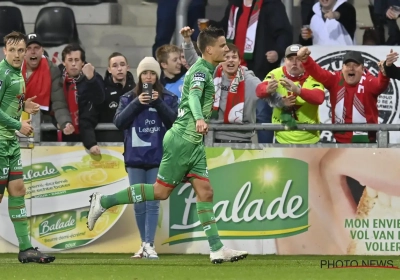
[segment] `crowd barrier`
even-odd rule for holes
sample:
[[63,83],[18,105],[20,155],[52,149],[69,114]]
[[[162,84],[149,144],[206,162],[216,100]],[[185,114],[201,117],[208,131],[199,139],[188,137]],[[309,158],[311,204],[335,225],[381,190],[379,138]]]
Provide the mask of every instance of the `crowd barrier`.
[[[258,254],[297,255],[301,254],[332,255],[398,255],[400,250],[400,194],[398,184],[400,177],[398,170],[400,154],[397,137],[400,127],[398,123],[398,81],[391,81],[390,87],[378,101],[380,124],[374,125],[359,124],[345,125],[332,125],[326,122],[330,115],[328,100],[321,107],[321,125],[298,125],[298,130],[322,130],[326,134],[335,131],[377,131],[377,143],[339,145],[321,136],[322,142],[314,145],[244,144],[214,143],[214,133],[218,130],[283,130],[284,126],[268,124],[246,125],[232,125],[212,124],[205,141],[209,176],[214,189],[215,214],[221,237],[226,245]],[[54,125],[41,123],[40,117],[35,115],[32,119],[34,134],[32,138],[21,138],[24,179],[27,189],[26,202],[32,242],[42,250],[64,252],[131,253],[137,250],[140,243],[139,233],[136,227],[132,204],[110,208],[101,218],[92,233],[86,229],[86,216],[88,209],[88,197],[94,191],[109,194],[126,188],[129,184],[122,156],[123,148],[122,143],[100,143],[102,156],[92,156],[78,143],[48,143],[40,141],[40,131],[55,130]],[[189,184],[180,184],[167,201],[162,200],[155,244],[158,253],[208,253],[208,246],[197,217],[194,192]],[[6,194],[0,206],[0,252],[18,252],[18,247],[8,215]],[[337,48],[332,51],[328,47],[323,49],[311,48],[312,54],[325,69],[341,69],[340,58],[346,48]],[[373,55],[361,46],[367,65],[372,73],[377,60],[385,55],[390,47],[376,47],[379,54]],[[107,130],[117,129],[111,124],[100,124],[96,129]]]

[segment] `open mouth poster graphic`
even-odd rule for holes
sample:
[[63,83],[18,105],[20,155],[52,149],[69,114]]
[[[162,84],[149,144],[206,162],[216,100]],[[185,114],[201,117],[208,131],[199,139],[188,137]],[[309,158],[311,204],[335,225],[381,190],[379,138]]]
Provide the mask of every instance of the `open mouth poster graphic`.
[[[230,148],[206,148],[208,171],[214,191],[214,203],[215,217],[222,241],[227,246],[240,250],[247,250],[251,254],[269,254],[292,255],[304,254],[339,255],[398,255],[400,250],[400,189],[398,185],[400,174],[398,170],[400,155],[399,149],[343,148],[266,148],[262,150],[234,150]],[[93,232],[87,231],[86,224],[89,195],[95,191],[110,194],[126,188],[129,184],[122,157],[123,147],[109,147],[102,149],[102,159],[91,158],[81,147],[35,147],[30,155],[23,155],[24,177],[27,189],[26,203],[30,224],[31,240],[34,245],[45,251],[71,250],[75,252],[134,252],[141,241],[135,222],[133,207],[124,205],[113,207],[103,214]],[[175,188],[169,199],[161,202],[155,242],[158,253],[209,253],[208,245],[197,216],[195,195],[190,184],[181,184]],[[0,205],[0,252],[8,252],[18,249],[13,227],[8,216],[6,195]]]

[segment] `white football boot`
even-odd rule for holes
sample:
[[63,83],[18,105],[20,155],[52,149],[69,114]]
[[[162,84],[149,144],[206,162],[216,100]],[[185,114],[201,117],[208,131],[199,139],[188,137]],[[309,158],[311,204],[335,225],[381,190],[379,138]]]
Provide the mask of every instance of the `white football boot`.
[[107,209],[106,209],[102,207],[100,202],[103,195],[99,193],[95,192],[97,193],[93,193],[90,197],[90,201],[89,211],[87,219],[88,219],[87,226],[90,231],[92,231],[95,226],[96,222],[98,219]]
[[220,264],[224,262],[233,262],[241,260],[247,257],[248,256],[248,252],[244,251],[239,251],[227,248],[224,245],[220,250],[213,252],[210,253],[210,259],[213,264]]

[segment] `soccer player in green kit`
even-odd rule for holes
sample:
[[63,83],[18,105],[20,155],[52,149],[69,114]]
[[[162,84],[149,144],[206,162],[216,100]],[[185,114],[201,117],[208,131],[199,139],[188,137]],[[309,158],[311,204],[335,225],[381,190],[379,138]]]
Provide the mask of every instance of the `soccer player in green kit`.
[[220,263],[240,260],[246,257],[248,253],[244,251],[237,251],[225,247],[220,240],[213,210],[213,191],[209,181],[205,151],[203,143],[203,137],[208,131],[207,122],[211,115],[215,91],[213,80],[213,74],[217,65],[225,60],[225,55],[229,50],[227,46],[223,30],[211,27],[200,32],[197,43],[202,55],[186,74],[183,86],[182,97],[178,112],[178,116],[173,126],[165,135],[163,141],[163,156],[156,181],[153,185],[149,184],[139,184],[133,185],[115,194],[106,196],[99,193],[91,194],[90,207],[88,217],[88,230],[93,230],[96,222],[103,212],[114,205],[138,203],[151,200],[163,200],[167,199],[175,187],[184,179],[189,179],[196,193],[198,216],[208,240],[210,248],[210,259],[212,263]]
[[8,192],[8,207],[9,215],[14,226],[15,231],[19,244],[19,249],[18,260],[22,263],[34,262],[41,263],[47,263],[55,261],[55,257],[49,256],[39,251],[31,245],[28,227],[28,219],[25,204],[25,189],[23,179],[23,173],[19,141],[15,134],[17,130],[25,136],[29,136],[33,130],[30,124],[30,120],[20,121],[22,110],[32,115],[39,111],[40,106],[32,101],[35,98],[29,98],[24,103],[25,84],[24,79],[21,73],[21,68],[26,50],[26,38],[24,34],[17,32],[12,32],[4,37],[4,49],[5,59],[0,62],[0,172],[0,204],[6,188]]

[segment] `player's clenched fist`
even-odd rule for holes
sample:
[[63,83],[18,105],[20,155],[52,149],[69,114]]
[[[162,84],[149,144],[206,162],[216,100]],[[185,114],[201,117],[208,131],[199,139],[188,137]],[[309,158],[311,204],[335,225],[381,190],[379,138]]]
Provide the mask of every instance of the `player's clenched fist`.
[[297,58],[301,60],[302,62],[306,61],[308,57],[311,53],[307,47],[302,47],[297,53]]
[[208,124],[203,120],[197,120],[196,123],[196,132],[200,133],[205,134],[208,132]]
[[33,129],[31,125],[31,120],[23,120],[21,124],[21,129],[18,131],[22,134],[26,136],[29,136],[33,131]]

